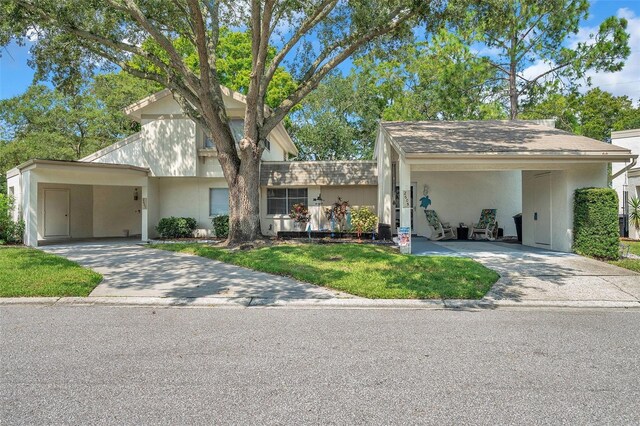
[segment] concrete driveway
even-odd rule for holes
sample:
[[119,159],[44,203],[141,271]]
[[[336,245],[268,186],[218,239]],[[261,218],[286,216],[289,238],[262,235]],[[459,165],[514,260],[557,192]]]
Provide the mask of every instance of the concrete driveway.
[[288,278],[260,272],[196,256],[146,248],[136,244],[108,242],[110,243],[81,243],[47,246],[43,250],[68,258],[103,275],[104,279],[89,296],[121,296],[189,298],[204,297],[287,299],[324,299],[346,296],[341,293]]
[[629,301],[636,302],[640,300],[640,274],[602,262],[572,254],[533,248],[520,245],[496,242],[456,241],[432,242],[422,238],[415,238],[412,243],[414,255],[443,255],[469,257],[498,272],[502,277],[486,296],[487,300],[542,301],[571,301],[578,302],[601,301]]

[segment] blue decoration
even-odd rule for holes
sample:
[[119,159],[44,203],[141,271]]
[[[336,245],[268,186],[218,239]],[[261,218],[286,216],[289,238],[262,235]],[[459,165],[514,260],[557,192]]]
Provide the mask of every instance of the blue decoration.
[[427,194],[420,199],[420,207],[427,209],[432,203],[432,202],[429,196]]

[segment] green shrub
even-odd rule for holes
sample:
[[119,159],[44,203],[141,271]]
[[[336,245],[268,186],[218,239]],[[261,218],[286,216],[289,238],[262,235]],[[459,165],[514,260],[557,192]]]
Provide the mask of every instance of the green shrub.
[[23,242],[23,238],[25,227],[24,222],[21,217],[17,222],[12,219],[12,213],[14,200],[10,196],[0,193],[0,244],[18,244]]
[[574,204],[574,233],[573,250],[579,254],[592,257],[611,260],[619,258],[619,235],[618,212],[618,201],[617,194],[613,189],[605,188],[583,188],[575,191]]
[[219,238],[227,238],[229,233],[229,215],[221,215],[219,216],[215,216],[212,220],[212,224],[215,236]]
[[183,217],[173,217],[162,218],[156,228],[157,231],[162,238],[188,238],[192,237],[197,225],[195,218]]
[[377,215],[371,211],[368,207],[363,207],[361,208],[355,208],[351,210],[351,222],[352,230],[356,232],[372,232],[376,229],[377,225],[378,219]]

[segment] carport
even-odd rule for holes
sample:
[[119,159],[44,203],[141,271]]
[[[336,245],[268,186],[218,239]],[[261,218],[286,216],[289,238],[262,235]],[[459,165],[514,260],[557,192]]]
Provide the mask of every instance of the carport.
[[462,223],[468,226],[478,221],[482,209],[497,209],[498,223],[506,235],[516,235],[512,216],[522,212],[523,245],[565,252],[571,252],[573,233],[573,196],[576,189],[586,187],[608,187],[608,164],[612,162],[630,163],[634,157],[630,150],[553,128],[553,122],[509,121],[425,121],[421,122],[381,122],[375,151],[378,162],[378,210],[380,221],[396,227],[410,227],[413,235],[426,236],[430,235],[425,215],[418,200],[425,195],[429,197],[430,209],[435,210],[443,222],[450,222],[454,227]]
[[115,238],[136,237],[143,240],[148,239],[148,169],[127,165],[64,161],[40,160],[31,160],[8,172],[8,182],[9,192],[14,194],[18,208],[16,215],[22,215],[25,221],[25,245],[35,246],[52,242],[82,240],[100,238]]

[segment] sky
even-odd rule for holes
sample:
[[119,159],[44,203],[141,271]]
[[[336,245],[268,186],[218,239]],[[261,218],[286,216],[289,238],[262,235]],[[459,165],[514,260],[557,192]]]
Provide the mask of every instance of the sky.
[[[592,78],[593,87],[598,87],[617,96],[625,95],[640,103],[640,0],[592,0],[589,19],[581,23],[581,29],[574,42],[585,38],[596,30],[600,23],[606,18],[613,15],[626,18],[629,22],[628,29],[630,36],[629,42],[631,50],[631,54],[623,70],[616,73],[601,73],[591,72],[587,74]],[[22,46],[12,44],[2,49],[0,60],[0,99],[6,99],[23,93],[32,82],[34,71],[28,66],[27,62],[30,56],[29,51],[30,45]],[[534,64],[530,70],[525,70],[525,74],[532,73],[546,65],[540,64]]]

